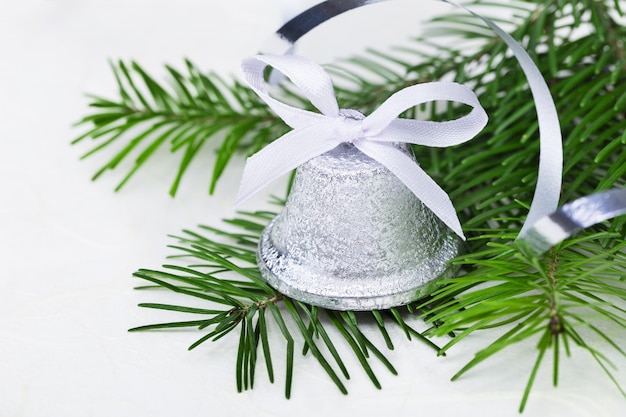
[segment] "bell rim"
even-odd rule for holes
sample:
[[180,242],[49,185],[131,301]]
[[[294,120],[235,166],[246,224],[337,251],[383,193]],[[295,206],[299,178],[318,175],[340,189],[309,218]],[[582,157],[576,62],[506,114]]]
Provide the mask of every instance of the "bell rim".
[[[291,261],[289,257],[279,252],[272,243],[270,236],[276,217],[264,229],[256,252],[257,264],[263,280],[280,293],[288,297],[305,303],[332,310],[344,311],[348,310],[359,311],[384,310],[408,304],[423,298],[432,293],[442,281],[455,275],[459,267],[446,261],[441,272],[419,284],[411,283],[405,287],[394,291],[368,295],[352,294],[338,295],[321,291],[309,291],[299,288],[291,283],[288,275],[281,276],[268,265],[268,258],[272,256],[277,263],[285,264]],[[462,241],[451,234],[451,239],[458,243],[456,249],[456,257],[462,252]],[[314,277],[310,277],[311,287],[315,288]],[[300,287],[304,286],[300,283]]]

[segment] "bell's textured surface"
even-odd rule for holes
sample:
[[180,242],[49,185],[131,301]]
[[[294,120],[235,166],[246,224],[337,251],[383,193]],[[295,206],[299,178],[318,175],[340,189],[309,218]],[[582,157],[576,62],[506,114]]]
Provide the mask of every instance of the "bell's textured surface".
[[[315,305],[336,310],[361,310],[384,309],[411,302],[427,294],[434,280],[450,276],[454,272],[447,264],[448,260],[458,255],[462,241],[419,201],[409,189],[387,169],[349,144],[343,144],[299,167],[285,208],[264,230],[258,249],[258,262],[263,278],[279,291],[292,298]],[[412,157],[412,153],[405,145],[397,146]]]

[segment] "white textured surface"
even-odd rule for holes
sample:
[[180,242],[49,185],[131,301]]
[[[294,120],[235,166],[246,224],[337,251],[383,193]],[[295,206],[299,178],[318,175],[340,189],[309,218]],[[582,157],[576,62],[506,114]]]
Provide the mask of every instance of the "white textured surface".
[[[2,0],[0,10],[0,237],[0,416],[231,416],[414,415],[513,416],[532,363],[533,345],[504,353],[452,384],[449,379],[490,336],[465,341],[444,358],[436,358],[429,349],[417,342],[403,342],[400,332],[393,333],[397,349],[388,355],[401,373],[395,378],[376,365],[384,390],[376,391],[354,361],[347,361],[352,373],[348,397],[341,396],[312,359],[298,357],[292,401],[284,401],[281,370],[275,385],[268,384],[261,371],[254,391],[236,394],[234,376],[236,337],[189,352],[185,349],[197,336],[195,332],[126,333],[128,327],[176,318],[170,314],[137,309],[138,302],[159,300],[157,295],[133,292],[130,274],[139,267],[158,267],[168,253],[166,234],[201,223],[218,224],[220,217],[229,216],[240,173],[231,169],[211,199],[206,194],[208,171],[197,163],[186,178],[178,197],[172,201],[166,193],[176,164],[169,158],[137,175],[119,195],[111,192],[121,173],[113,173],[94,184],[88,180],[103,160],[77,161],[85,147],[73,148],[67,143],[79,132],[69,126],[86,112],[84,92],[113,96],[115,89],[107,58],[134,58],[160,77],[163,62],[181,67],[182,57],[189,57],[202,67],[225,73],[235,71],[241,58],[255,52],[258,44],[289,15],[312,1],[192,0]],[[326,31],[313,32],[300,50],[319,60],[360,50],[360,46],[403,40],[431,10],[446,8],[433,2],[401,1],[371,6],[358,13],[362,19],[329,23]],[[547,367],[543,369],[527,410],[527,416],[621,416],[625,402],[585,353],[575,350],[572,359],[565,359],[559,389],[550,387]],[[262,195],[246,206],[255,209],[266,199]],[[374,22],[383,13],[390,19],[384,26]],[[623,373],[624,359],[615,358]],[[159,299],[173,302],[166,294]]]

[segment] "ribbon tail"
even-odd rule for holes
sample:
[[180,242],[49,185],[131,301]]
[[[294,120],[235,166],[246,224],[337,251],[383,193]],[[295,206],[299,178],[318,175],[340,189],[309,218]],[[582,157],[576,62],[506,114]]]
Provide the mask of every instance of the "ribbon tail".
[[528,80],[529,87],[534,98],[538,121],[540,141],[539,167],[536,187],[529,212],[520,232],[518,239],[523,236],[533,225],[536,221],[556,210],[558,206],[562,182],[563,160],[563,147],[561,130],[557,110],[546,82],[538,68],[523,47],[493,21],[478,14],[450,0],[440,0],[465,10],[480,19],[496,33],[509,47],[517,59]]
[[554,246],[580,230],[618,216],[626,214],[626,189],[612,189],[580,198],[564,205],[564,206],[549,215],[538,220],[518,239],[524,242],[538,255],[544,253]]
[[458,235],[461,239],[465,240],[461,225],[453,205],[447,193],[430,177],[421,169],[413,159],[390,144],[367,141],[359,141],[354,144],[359,150],[371,158],[379,162],[388,169],[404,183],[438,218]]
[[333,138],[332,131],[321,126],[312,126],[305,128],[291,131],[268,145],[248,159],[244,168],[241,183],[234,207],[237,208],[259,191],[277,179],[313,158],[333,149],[338,145],[337,139]]

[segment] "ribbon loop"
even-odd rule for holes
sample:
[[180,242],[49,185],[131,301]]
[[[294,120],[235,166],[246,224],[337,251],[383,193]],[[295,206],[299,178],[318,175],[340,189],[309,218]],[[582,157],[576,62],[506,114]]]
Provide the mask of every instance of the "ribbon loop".
[[[339,108],[335,98],[331,79],[320,66],[303,57],[289,55],[285,56],[259,56],[244,60],[242,67],[244,79],[250,86],[293,130],[270,144],[247,160],[236,205],[236,207],[274,180],[313,158],[331,150],[343,142],[352,143],[362,152],[383,165],[395,175],[436,215],[459,236],[464,239],[460,223],[448,195],[409,157],[392,146],[392,141],[443,147],[463,143],[474,137],[487,124],[487,116],[474,93],[466,87],[456,83],[438,82],[421,84],[408,87],[394,94],[368,117],[355,110]],[[318,114],[290,106],[271,97],[265,87],[263,72],[266,65],[271,65],[289,78],[322,114]],[[396,118],[404,111],[417,105],[437,100],[456,101],[473,107],[470,113],[458,119],[441,122],[422,121]]]
[[339,113],[339,108],[335,98],[332,81],[329,75],[319,66],[308,60],[293,60],[289,55],[260,55],[253,58],[248,58],[243,61],[242,68],[244,78],[257,94],[292,128],[297,128],[309,125],[311,121],[317,119],[322,115],[287,105],[271,97],[265,86],[263,75],[264,68],[269,65],[281,71],[286,76],[301,90],[303,94],[324,116],[337,117]]

